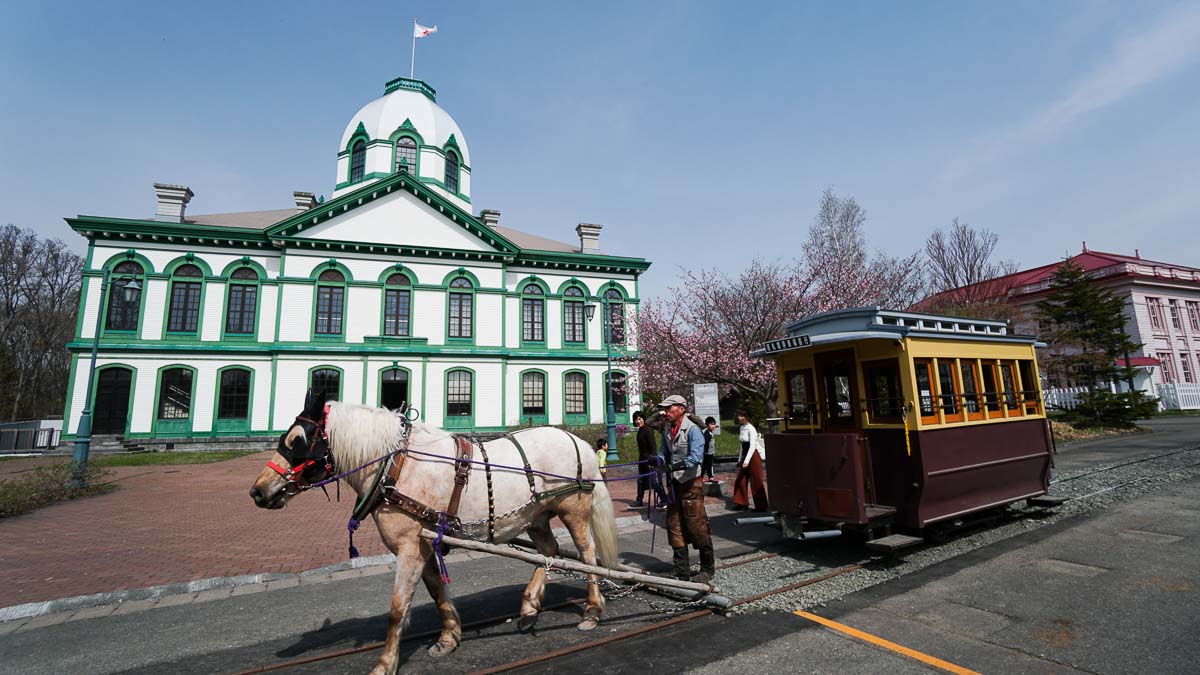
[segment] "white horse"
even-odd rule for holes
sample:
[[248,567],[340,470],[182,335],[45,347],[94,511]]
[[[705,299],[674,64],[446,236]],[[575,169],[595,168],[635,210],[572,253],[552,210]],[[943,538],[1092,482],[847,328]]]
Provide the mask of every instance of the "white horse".
[[[461,465],[467,478],[456,513],[463,529],[454,535],[505,542],[525,532],[543,555],[556,556],[559,548],[550,528],[551,516],[559,516],[586,564],[617,565],[617,532],[610,495],[600,477],[596,456],[585,441],[560,429],[544,427],[524,430],[477,446],[472,460],[491,463],[489,471],[481,464]],[[458,451],[454,436],[434,427],[413,421],[394,493],[408,498],[411,503],[383,502],[371,512],[385,545],[397,558],[386,643],[373,673],[394,673],[398,669],[400,641],[418,579],[422,579],[441,615],[444,630],[429,652],[434,658],[450,654],[461,641],[461,622],[438,568],[431,542],[419,536],[422,528],[437,529],[436,518],[414,516],[412,502],[438,512],[446,510],[454,492]],[[405,421],[389,410],[336,402],[326,405],[325,396],[309,391],[304,410],[280,439],[276,454],[249,491],[257,507],[281,509],[301,487],[380,458],[405,443]],[[545,589],[545,569],[537,567],[523,595],[518,626],[526,630],[536,622]],[[592,574],[580,630],[591,630],[597,626],[605,603]],[[370,491],[390,462],[385,460],[344,479],[361,497]],[[498,468],[531,466],[533,472]],[[550,478],[543,472],[571,479]]]

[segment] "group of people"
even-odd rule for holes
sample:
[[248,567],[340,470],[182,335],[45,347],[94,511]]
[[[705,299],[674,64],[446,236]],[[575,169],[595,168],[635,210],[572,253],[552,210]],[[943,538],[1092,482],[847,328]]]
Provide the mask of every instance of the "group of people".
[[[713,472],[717,420],[711,416],[704,420],[687,413],[687,401],[680,395],[671,395],[664,399],[649,420],[641,410],[633,414],[639,452],[637,496],[634,507],[646,506],[645,497],[652,489],[651,473],[657,457],[662,461],[673,498],[667,504],[666,525],[669,543],[673,550],[673,576],[707,583],[715,574],[715,556],[704,501],[705,484],[717,482]],[[764,468],[764,451],[761,438],[744,409],[737,413],[741,449],[733,499],[734,508],[749,509],[752,501],[755,512],[767,508]],[[689,544],[699,552],[700,570],[696,575],[690,575]],[[607,440],[597,439],[597,455],[603,472],[607,452]],[[656,442],[654,428],[661,431],[661,441]]]

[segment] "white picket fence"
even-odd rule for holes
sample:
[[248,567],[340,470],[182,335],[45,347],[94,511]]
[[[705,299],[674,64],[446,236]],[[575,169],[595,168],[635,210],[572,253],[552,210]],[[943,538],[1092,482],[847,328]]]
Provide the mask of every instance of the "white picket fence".
[[1171,384],[1161,384],[1157,385],[1158,394],[1161,408],[1165,410],[1189,410],[1200,409],[1200,384],[1182,383],[1175,383]]
[[1050,409],[1070,410],[1075,408],[1078,404],[1078,400],[1080,395],[1088,390],[1084,387],[1069,387],[1067,388],[1048,388],[1043,390],[1043,399],[1045,408]]

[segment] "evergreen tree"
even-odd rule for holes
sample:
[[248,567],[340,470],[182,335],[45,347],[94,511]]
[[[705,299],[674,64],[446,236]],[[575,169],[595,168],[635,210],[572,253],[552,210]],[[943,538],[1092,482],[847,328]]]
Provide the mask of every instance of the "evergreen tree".
[[1124,358],[1143,346],[1132,341],[1125,330],[1122,299],[1107,289],[1092,282],[1086,272],[1068,259],[1055,270],[1047,299],[1037,304],[1039,317],[1049,325],[1046,371],[1063,382],[1072,381],[1089,389],[1072,415],[1078,420],[1091,425],[1131,426],[1134,419],[1151,415],[1156,408],[1154,399],[1147,399],[1139,390],[1113,395],[1110,387],[1120,380],[1132,383],[1132,370]]

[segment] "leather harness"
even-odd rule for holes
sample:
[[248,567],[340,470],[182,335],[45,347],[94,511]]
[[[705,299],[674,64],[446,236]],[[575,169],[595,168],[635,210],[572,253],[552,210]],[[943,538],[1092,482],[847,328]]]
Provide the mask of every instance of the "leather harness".
[[[387,467],[378,472],[372,486],[356,507],[352,517],[360,521],[385,502],[422,521],[435,525],[444,515],[447,525],[453,530],[462,530],[462,524],[457,515],[462,493],[469,481],[474,447],[478,444],[483,462],[488,493],[488,541],[493,543],[495,536],[495,507],[491,465],[483,445],[470,436],[454,434],[456,452],[454,485],[448,505],[444,511],[433,508],[399,492],[396,488],[407,453],[406,451],[395,454]],[[577,457],[577,475],[574,482],[547,491],[537,492],[533,469],[514,431],[503,435],[516,447],[521,459],[533,502],[538,502],[578,491],[589,492],[594,491],[594,482],[582,479],[582,461],[578,442],[572,437]]]

